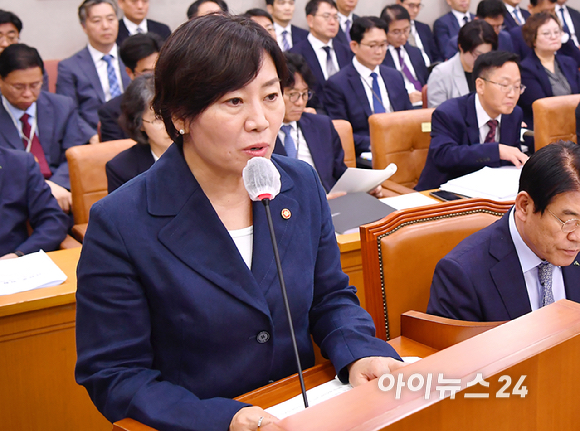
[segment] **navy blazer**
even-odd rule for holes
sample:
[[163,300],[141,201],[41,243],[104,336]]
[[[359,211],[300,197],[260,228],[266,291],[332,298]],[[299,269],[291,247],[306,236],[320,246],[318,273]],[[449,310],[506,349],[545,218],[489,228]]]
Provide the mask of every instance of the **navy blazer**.
[[[433,30],[436,47],[443,56],[447,48],[450,38],[457,35],[461,27],[460,26],[456,18],[451,11],[450,12],[438,18],[434,23]],[[474,19],[476,16],[470,13],[470,20]]]
[[[333,40],[344,44],[350,48],[350,45],[348,41],[345,33],[343,30],[341,25],[339,23],[339,29],[337,34]],[[351,20],[353,21],[359,18],[359,16],[355,14],[353,14],[353,19]],[[351,21],[351,26],[352,28],[352,23]]]
[[[325,108],[323,104],[325,99],[324,94],[324,86],[326,82],[322,69],[315,52],[308,39],[306,39],[293,46],[289,51],[290,52],[302,55],[310,68],[316,80],[316,81],[312,89],[314,93],[314,96],[309,105],[319,109],[323,109]],[[349,46],[339,43],[333,43],[333,46],[340,70],[349,64],[354,56]]]
[[[325,89],[325,105],[331,118],[346,120],[351,122],[357,155],[370,151],[370,136],[368,119],[374,112],[370,105],[360,76],[352,64],[350,64],[327,81]],[[413,110],[402,74],[396,70],[380,65],[380,72],[386,87],[393,111]]]
[[[56,250],[67,234],[69,218],[60,208],[41,172],[39,167],[32,154],[24,152],[0,147],[0,257],[15,251],[20,251],[26,254],[38,251],[42,249],[46,252]],[[27,221],[34,230],[29,237]]]
[[[72,99],[52,93],[41,91],[37,101],[37,123],[39,140],[52,174],[50,180],[66,189],[70,189],[70,184],[67,159],[65,153],[67,149],[87,142],[80,132],[77,110]],[[19,133],[10,116],[1,103],[0,105],[0,147],[20,150],[24,150],[24,145]]]
[[[504,30],[508,32],[510,32],[513,28],[520,27],[509,12],[507,12],[504,16]],[[525,21],[526,20],[532,15],[531,14],[530,12],[524,9],[520,8],[521,13]]]
[[137,144],[118,154],[106,164],[106,170],[108,189],[108,194],[112,192],[135,177],[148,170],[155,162],[149,144]]
[[129,138],[125,132],[118,123],[121,113],[122,94],[104,103],[98,110],[98,115],[101,126],[101,142],[124,139]]
[[[535,53],[524,41],[521,27],[518,26],[510,31],[510,35],[512,39],[513,48],[513,52],[519,55],[522,61],[526,58]],[[580,67],[580,50],[575,46],[574,42],[570,39],[566,43],[562,45],[558,53],[571,58],[576,62],[577,67]]]
[[[458,320],[477,321],[502,321],[515,319],[532,311],[524,277],[519,260],[509,229],[510,210],[498,221],[465,239],[437,264],[432,282],[427,313]],[[571,265],[562,269],[566,298],[580,303],[580,267]]]
[[[253,259],[251,270],[244,262],[234,242],[186,163],[180,145],[173,144],[151,169],[93,205],[78,268],[76,333],[78,357],[75,379],[83,385],[101,413],[112,422],[128,416],[154,428],[214,431],[227,430],[233,415],[245,405],[232,398],[294,373],[296,368],[265,212],[260,202],[253,203]],[[330,359],[342,379],[347,378],[346,366],[359,358],[373,355],[399,357],[391,346],[375,337],[372,319],[360,306],[346,275],[341,270],[340,255],[325,193],[313,168],[303,162],[275,155],[271,158],[281,174],[281,191],[270,204],[302,365],[305,369],[315,364],[311,336]],[[289,219],[279,216],[283,210],[292,215]]]
[[[475,93],[471,93],[465,96],[447,100],[437,107],[432,116],[432,123],[431,140],[426,163],[415,190],[425,190],[437,188],[449,180],[461,176],[474,172],[484,167],[498,167],[502,165],[510,165],[510,163],[500,160],[498,143],[481,144],[475,105]],[[521,109],[517,105],[511,114],[502,115],[500,127],[500,143],[520,148],[520,132],[523,115]]]
[[[164,41],[171,35],[171,31],[168,25],[149,19],[146,19],[148,32],[154,33],[160,36],[163,41]],[[123,20],[124,19],[120,19],[118,28],[117,45],[121,46],[122,42],[129,37],[129,32]]]
[[[498,34],[498,45],[497,50],[500,51],[514,52],[514,49],[511,36],[507,31],[503,30]],[[458,52],[458,35],[450,39],[445,55],[446,58],[450,58]]]
[[[533,118],[532,103],[538,99],[553,96],[552,88],[548,76],[536,54],[532,51],[531,55],[522,61],[521,66],[521,74],[522,84],[526,86],[524,93],[520,97],[518,103],[522,108],[524,115],[524,120],[529,128],[533,130]],[[572,58],[556,53],[556,61],[571,87],[571,94],[578,94],[580,91],[580,74],[575,63]]]
[[[59,62],[58,67],[58,76],[56,86],[57,93],[71,97],[75,102],[79,111],[79,120],[80,128],[86,141],[97,133],[98,115],[97,111],[100,106],[105,103],[105,95],[95,66],[92,58],[87,47],[68,58]],[[123,89],[127,88],[131,81],[125,70],[125,66],[119,56],[119,66],[122,78]]]
[[434,36],[428,24],[426,24],[416,20],[414,20],[415,27],[423,45],[423,47],[431,62],[432,63],[443,60],[435,43]]
[[[403,46],[408,55],[408,57],[415,71],[416,76],[421,85],[423,86],[426,84],[429,74],[427,66],[425,64],[424,58],[420,49],[412,46],[408,42]],[[397,69],[393,58],[389,50],[387,50],[383,63],[383,65],[387,67]]]
[[[307,113],[303,113],[301,118],[298,123],[312,157],[317,172],[324,189],[328,193],[346,170],[347,168],[344,162],[344,151],[338,134],[330,118],[326,116]],[[287,155],[285,148],[278,136],[274,150],[274,154]]]

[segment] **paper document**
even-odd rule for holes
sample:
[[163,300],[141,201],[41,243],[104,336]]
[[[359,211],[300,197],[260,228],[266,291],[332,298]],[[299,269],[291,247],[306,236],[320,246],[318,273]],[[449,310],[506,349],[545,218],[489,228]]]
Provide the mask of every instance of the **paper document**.
[[68,278],[57,265],[42,251],[29,254],[19,258],[0,260],[0,295],[7,295],[19,292],[28,291],[44,287],[56,286],[62,283]]
[[392,176],[397,171],[397,165],[391,164],[382,170],[368,169],[348,168],[342,175],[329,193],[343,193],[341,192],[352,193],[367,192],[373,189]]
[[508,167],[494,168],[486,167],[467,175],[451,180],[440,186],[440,189],[474,198],[484,198],[499,201],[506,201],[515,200],[518,191],[521,169],[513,166]]
[[411,193],[398,196],[380,199],[381,202],[384,203],[397,210],[419,207],[427,205],[437,204],[440,203],[439,201],[431,198],[420,193]]

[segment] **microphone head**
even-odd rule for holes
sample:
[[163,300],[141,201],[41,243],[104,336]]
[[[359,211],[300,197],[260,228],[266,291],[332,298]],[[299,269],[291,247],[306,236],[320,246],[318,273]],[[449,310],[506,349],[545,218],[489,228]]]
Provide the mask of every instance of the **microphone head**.
[[260,201],[264,199],[268,199],[272,200],[280,191],[281,185],[280,174],[271,160],[261,157],[254,157],[248,161],[247,165],[243,170],[243,177],[244,185],[252,201]]

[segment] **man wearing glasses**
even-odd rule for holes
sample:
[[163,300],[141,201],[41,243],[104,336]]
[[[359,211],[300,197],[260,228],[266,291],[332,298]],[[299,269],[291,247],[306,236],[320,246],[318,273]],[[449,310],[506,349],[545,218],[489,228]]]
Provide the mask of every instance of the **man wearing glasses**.
[[0,53],[7,47],[13,44],[18,43],[20,33],[22,29],[22,23],[20,19],[13,13],[5,10],[0,10]]
[[295,10],[295,0],[266,0],[267,10],[274,20],[274,29],[276,33],[278,44],[283,51],[287,51],[301,41],[306,39],[308,35],[308,31],[290,24]]
[[523,116],[521,108],[517,106],[517,101],[525,88],[521,83],[521,77],[517,55],[502,51],[492,51],[478,56],[473,69],[476,92],[444,102],[433,112],[432,121],[431,141],[425,166],[415,189],[420,190],[433,189],[450,180],[476,171],[486,166],[495,167],[510,165],[521,167],[528,158],[520,149],[520,132]]
[[527,161],[522,170],[518,194],[513,208],[495,223],[467,238],[439,262],[435,270],[427,313],[455,319],[474,321],[501,321],[514,319],[564,298],[580,303],[580,265],[577,258],[580,247],[580,146],[570,142],[559,141],[542,148]]
[[397,0],[396,3],[404,7],[409,13],[411,19],[410,24],[411,27],[408,41],[411,45],[420,49],[423,54],[426,66],[429,67],[432,63],[443,60],[435,44],[434,37],[429,25],[416,20],[416,18],[424,5],[420,0]]

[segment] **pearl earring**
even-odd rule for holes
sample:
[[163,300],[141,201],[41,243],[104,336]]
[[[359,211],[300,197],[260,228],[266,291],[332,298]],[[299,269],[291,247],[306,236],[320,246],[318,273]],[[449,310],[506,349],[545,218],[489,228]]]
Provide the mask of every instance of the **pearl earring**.
[[185,133],[184,129],[180,129],[179,132],[181,135],[184,135]]

